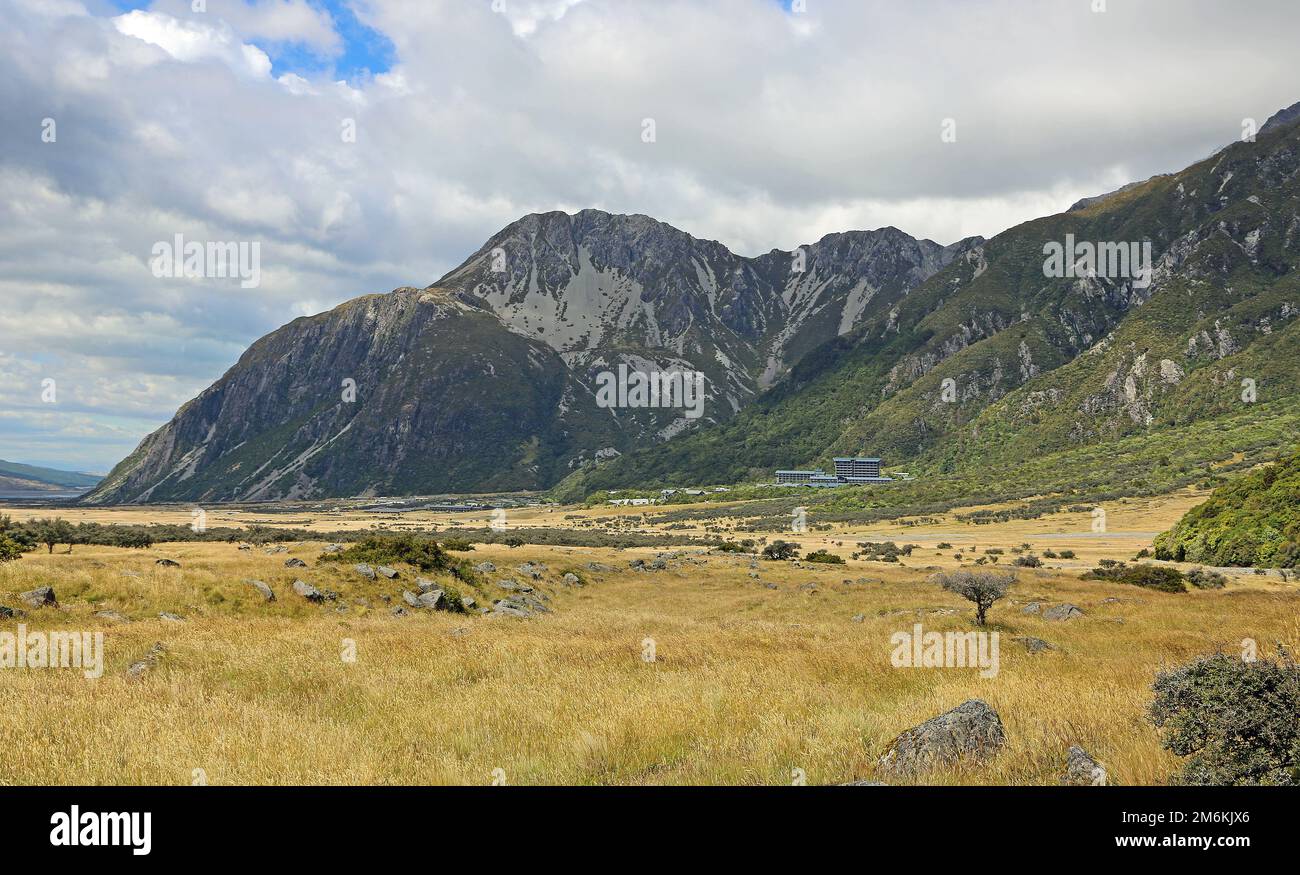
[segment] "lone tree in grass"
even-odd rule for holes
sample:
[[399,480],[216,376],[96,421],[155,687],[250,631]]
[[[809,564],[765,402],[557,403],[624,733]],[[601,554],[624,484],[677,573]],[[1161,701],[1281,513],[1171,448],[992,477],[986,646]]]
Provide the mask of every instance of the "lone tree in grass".
[[976,623],[984,626],[988,609],[998,600],[1004,597],[1016,579],[1015,573],[1002,573],[990,571],[958,570],[938,574],[932,580],[940,585],[946,590],[959,595],[975,604],[976,608]]

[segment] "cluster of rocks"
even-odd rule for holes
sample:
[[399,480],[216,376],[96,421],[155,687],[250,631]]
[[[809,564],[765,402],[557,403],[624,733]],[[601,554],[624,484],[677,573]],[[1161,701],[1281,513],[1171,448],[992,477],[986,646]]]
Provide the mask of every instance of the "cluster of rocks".
[[538,613],[549,613],[550,609],[545,603],[550,601],[548,595],[530,584],[517,582],[509,579],[497,580],[496,585],[510,594],[493,602],[492,613],[497,615],[524,618],[529,618]]
[[1044,619],[1052,621],[1064,621],[1074,619],[1085,615],[1083,611],[1075,605],[1066,603],[1044,609],[1040,602],[1029,602],[1022,610],[1023,614],[1041,615]]

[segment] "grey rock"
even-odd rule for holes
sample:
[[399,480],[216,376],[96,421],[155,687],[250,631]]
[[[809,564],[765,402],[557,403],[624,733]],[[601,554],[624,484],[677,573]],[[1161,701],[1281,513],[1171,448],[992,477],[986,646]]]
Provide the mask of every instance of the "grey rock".
[[992,758],[1005,745],[1005,734],[998,713],[982,700],[972,699],[899,735],[890,745],[877,764],[878,771],[886,775],[912,776],[936,766],[965,762],[982,763]]
[[1022,610],[1022,614],[1040,614],[1042,610],[1041,604],[1038,602],[1029,602]]
[[25,616],[25,612],[19,609],[10,608],[6,606],[0,605],[0,619],[10,619],[19,618]]
[[541,580],[545,566],[537,563],[525,563],[515,568],[519,573],[534,580]]
[[854,615],[851,619],[852,622],[857,623],[863,623],[865,620],[865,615],[860,613]]
[[438,588],[436,581],[421,577],[416,579],[416,585],[420,592],[427,592]]
[[323,553],[331,555],[343,552],[345,548],[339,544],[329,544],[323,549]]
[[57,607],[58,603],[53,588],[49,586],[43,586],[20,594],[19,598],[27,605],[34,608],[38,608],[46,606]]
[[253,545],[246,543],[240,543],[237,548],[240,551],[251,551]]
[[577,586],[581,587],[583,585],[581,580],[577,575],[572,572],[568,572],[562,578],[563,582],[571,586]]
[[1053,645],[1042,639],[1030,636],[1017,636],[1013,640],[1023,645],[1028,652],[1033,653],[1041,652],[1047,650],[1055,649]]
[[326,597],[323,593],[313,586],[304,581],[299,579],[294,581],[292,588],[295,593],[304,598],[315,603],[320,603],[324,601]]
[[376,571],[369,565],[364,563],[360,563],[353,566],[355,571],[356,571],[368,580],[374,581],[376,578]]
[[155,566],[171,568],[180,568],[181,566],[179,562],[166,558],[161,558],[156,561]]
[[307,564],[302,560],[296,557],[286,560],[285,567],[290,568],[308,568]]
[[266,602],[272,602],[276,601],[276,597],[271,587],[264,582],[259,580],[250,579],[245,582],[254,587],[263,597]]
[[492,573],[497,570],[495,564],[489,561],[483,561],[474,566],[474,571],[481,573]]
[[588,562],[586,566],[587,570],[599,573],[606,573],[611,572],[614,570],[611,566],[597,562]]
[[395,606],[391,609],[391,613],[393,616],[400,617],[408,615],[409,612],[403,607],[399,605],[400,606]]
[[442,589],[435,589],[421,593],[417,598],[418,603],[422,608],[437,610],[445,610],[449,608],[448,602]]
[[1061,784],[1075,786],[1103,786],[1107,784],[1108,776],[1106,768],[1083,749],[1076,745],[1072,745],[1067,752],[1066,770],[1061,779]]
[[408,590],[404,590],[402,593],[402,597],[407,605],[413,608],[419,608],[421,605],[418,595]]
[[131,663],[126,670],[126,674],[129,679],[138,679],[158,665],[166,652],[164,645],[160,642],[153,645],[144,657]]
[[164,611],[159,613],[159,617],[162,621],[177,623],[182,623],[186,622],[185,618],[172,612],[168,612]]
[[477,604],[476,600],[470,596],[462,596],[461,603],[464,609],[468,611],[476,608]]
[[119,612],[112,610],[101,610],[94,612],[94,616],[114,622],[121,623],[126,623],[131,622],[129,618]]
[[629,562],[629,567],[635,570],[644,570],[646,566],[646,563],[644,559],[636,559]]
[[1056,621],[1064,621],[1084,616],[1084,612],[1075,605],[1067,603],[1055,606],[1046,610],[1043,614],[1044,619]]
[[396,579],[400,576],[397,570],[387,566],[378,566],[376,569],[379,575],[391,580]]
[[273,555],[285,553],[289,549],[284,545],[281,544],[267,547],[265,551],[267,555]]

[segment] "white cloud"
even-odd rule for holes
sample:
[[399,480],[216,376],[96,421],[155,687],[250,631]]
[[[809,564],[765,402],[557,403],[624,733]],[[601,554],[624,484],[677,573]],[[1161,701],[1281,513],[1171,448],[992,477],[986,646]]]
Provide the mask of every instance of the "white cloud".
[[163,13],[135,10],[112,19],[119,32],[158,47],[173,59],[185,62],[219,60],[237,71],[255,77],[269,76],[272,66],[269,56],[257,46],[239,41],[231,27],[223,22],[213,25],[194,20],[184,21]]

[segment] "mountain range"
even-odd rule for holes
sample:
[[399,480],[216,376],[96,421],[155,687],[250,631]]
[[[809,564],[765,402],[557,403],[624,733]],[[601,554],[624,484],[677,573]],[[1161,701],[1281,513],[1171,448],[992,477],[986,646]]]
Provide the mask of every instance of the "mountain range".
[[[804,247],[746,258],[648,217],[589,211],[528,215],[500,231],[458,267],[430,286],[361,297],[320,315],[295,320],[253,344],[235,366],[138,447],[84,500],[97,503],[247,500],[555,488],[567,498],[616,487],[737,481],[770,477],[772,468],[826,464],[832,455],[865,452],[914,471],[938,473],[1005,467],[1136,437],[1187,434],[1189,428],[1290,416],[1300,407],[1300,286],[1294,269],[1300,256],[1300,108],[1274,115],[1252,142],[1238,142],[1180,172],[1160,175],[998,234],[943,246],[890,228],[832,234]],[[622,364],[632,371],[699,371],[705,375],[708,399],[698,420],[674,408],[602,406],[597,384]],[[1207,462],[1226,450],[1214,441],[1203,444]],[[1053,271],[1047,252],[1072,247]]]
[[62,493],[87,490],[96,485],[101,479],[96,476],[0,460],[0,493],[9,494],[30,493],[36,496],[48,493]]

